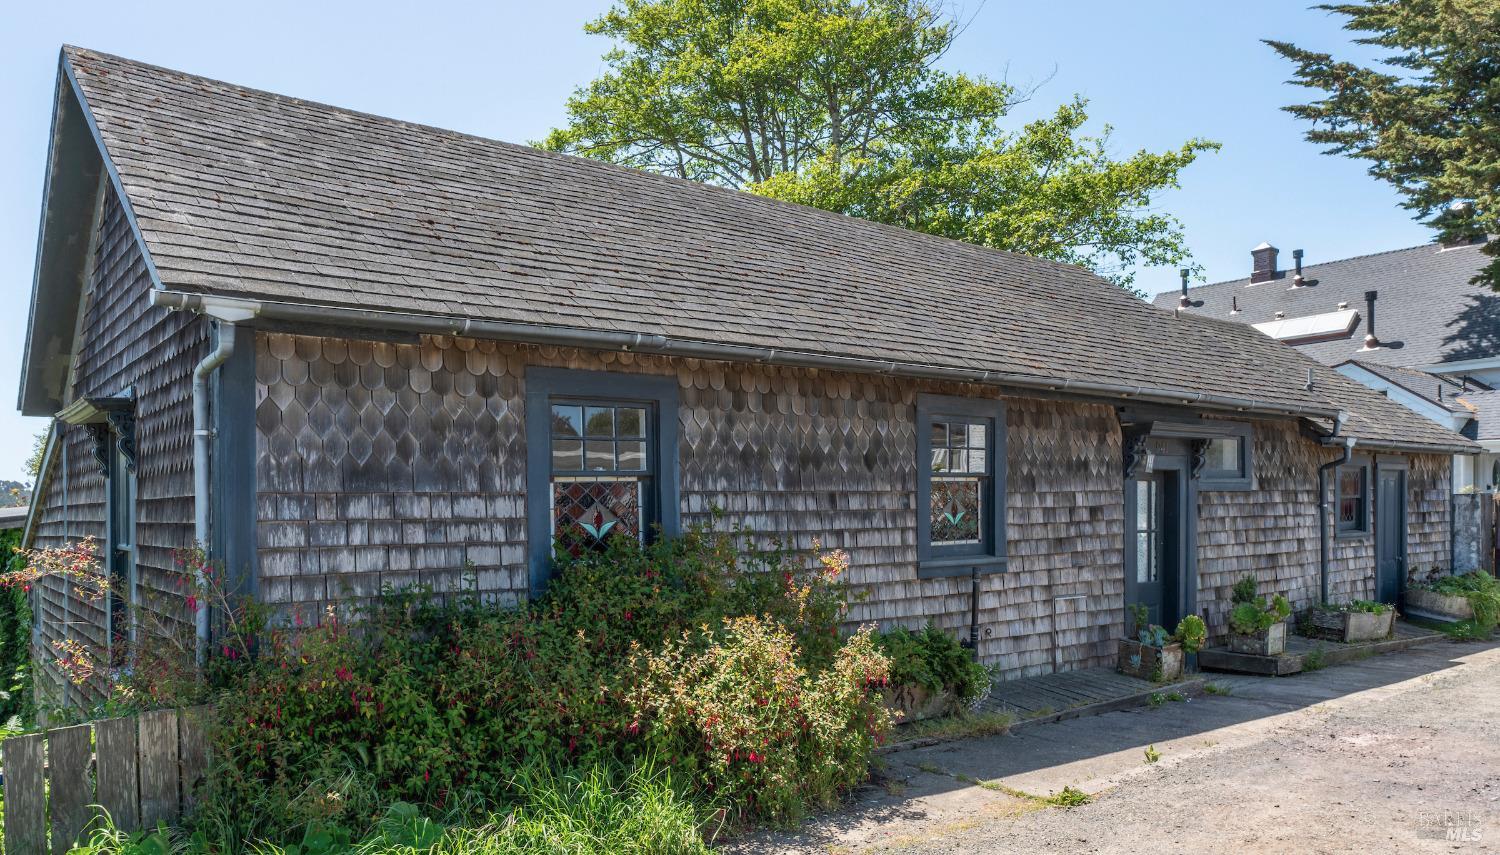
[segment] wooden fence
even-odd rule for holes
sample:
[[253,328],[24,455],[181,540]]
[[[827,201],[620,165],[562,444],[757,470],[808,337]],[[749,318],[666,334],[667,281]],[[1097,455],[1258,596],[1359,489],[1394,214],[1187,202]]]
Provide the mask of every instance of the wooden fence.
[[103,808],[121,830],[135,830],[175,822],[191,804],[194,790],[206,771],[208,754],[205,726],[206,708],[180,711],[165,710],[59,728],[6,740],[0,748],[4,779],[4,855],[43,855],[48,852],[66,853]]

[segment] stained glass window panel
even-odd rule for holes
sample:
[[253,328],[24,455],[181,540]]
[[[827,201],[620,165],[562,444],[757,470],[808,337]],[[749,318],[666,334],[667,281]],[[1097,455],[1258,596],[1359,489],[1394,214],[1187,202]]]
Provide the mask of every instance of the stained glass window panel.
[[976,478],[953,479],[947,478],[934,478],[931,483],[930,509],[931,517],[931,542],[935,545],[955,545],[980,543],[982,537],[981,524],[981,480]]
[[577,479],[554,479],[552,500],[553,532],[557,543],[571,554],[577,556],[591,550],[601,550],[615,537],[627,537],[640,541],[644,528],[642,521],[642,481],[637,478],[591,480]]

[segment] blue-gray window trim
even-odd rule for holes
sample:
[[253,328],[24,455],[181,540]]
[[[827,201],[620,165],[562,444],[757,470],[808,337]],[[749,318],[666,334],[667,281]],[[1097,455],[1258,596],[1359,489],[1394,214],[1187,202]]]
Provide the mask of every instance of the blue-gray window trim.
[[[918,578],[935,578],[970,575],[976,567],[982,573],[1005,571],[1007,564],[1006,504],[1007,450],[1005,403],[999,400],[922,393],[916,399],[916,438],[915,457],[917,476],[916,509]],[[988,454],[993,469],[982,501],[989,510],[986,520],[989,536],[979,548],[966,554],[933,547],[931,543],[930,495],[931,481],[931,424],[946,417],[966,420],[985,419],[989,421]]]
[[[1358,539],[1371,537],[1373,532],[1372,515],[1373,466],[1370,458],[1356,458],[1349,464],[1335,469],[1333,483],[1331,487],[1333,508],[1332,519],[1336,539]],[[1340,527],[1339,510],[1341,499],[1340,486],[1341,474],[1346,469],[1356,469],[1362,471],[1361,503],[1362,519],[1359,527],[1347,529]]]
[[594,399],[615,403],[646,403],[651,423],[648,432],[650,471],[655,494],[652,506],[658,516],[652,522],[661,536],[676,537],[680,531],[678,433],[679,417],[679,387],[675,377],[559,368],[529,367],[525,373],[525,422],[527,457],[527,521],[531,595],[541,595],[551,574],[552,543],[550,511],[551,469],[551,398],[558,397]]
[[1202,422],[1204,441],[1236,438],[1240,440],[1240,461],[1241,469],[1238,473],[1210,469],[1205,466],[1198,478],[1200,491],[1247,491],[1253,489],[1253,424],[1246,422],[1206,422]]

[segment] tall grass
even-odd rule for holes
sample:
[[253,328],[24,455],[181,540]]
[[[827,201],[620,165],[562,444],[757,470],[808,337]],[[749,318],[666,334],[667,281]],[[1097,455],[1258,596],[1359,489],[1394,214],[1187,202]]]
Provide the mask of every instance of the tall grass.
[[[365,839],[351,842],[345,829],[309,826],[300,841],[254,844],[245,850],[255,855],[706,855],[709,851],[700,833],[701,811],[684,797],[668,773],[646,763],[627,770],[602,764],[561,774],[539,766],[526,769],[513,781],[519,797],[510,809],[492,813],[477,823],[445,825],[422,815],[417,807],[402,802],[391,806]],[[106,825],[95,830],[87,843],[73,850],[74,855],[194,855],[234,851],[239,847],[179,833],[126,834]]]

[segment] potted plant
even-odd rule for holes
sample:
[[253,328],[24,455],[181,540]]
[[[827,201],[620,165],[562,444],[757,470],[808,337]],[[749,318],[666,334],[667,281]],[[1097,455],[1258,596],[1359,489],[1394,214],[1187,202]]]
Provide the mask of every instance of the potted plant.
[[1163,626],[1149,623],[1149,609],[1143,604],[1136,604],[1130,608],[1135,637],[1119,639],[1117,666],[1122,673],[1157,682],[1173,682],[1181,679],[1184,667],[1184,653],[1198,653],[1206,639],[1206,627],[1201,618],[1191,614],[1180,621],[1175,632],[1169,634]]
[[970,709],[989,694],[992,680],[989,669],[974,660],[968,651],[948,633],[930,622],[922,632],[896,627],[876,636],[876,645],[890,662],[890,686],[884,693],[885,705],[904,723],[945,716]]
[[1247,575],[1234,586],[1231,600],[1233,604],[1229,617],[1229,630],[1228,647],[1232,652],[1266,656],[1279,656],[1285,652],[1286,626],[1284,622],[1291,612],[1290,604],[1283,595],[1276,594],[1268,604],[1258,596],[1254,577]]
[[1356,600],[1345,604],[1321,604],[1308,610],[1302,622],[1303,634],[1347,643],[1380,640],[1388,637],[1392,634],[1395,611],[1391,605],[1367,600]]
[[1449,622],[1472,621],[1477,631],[1483,636],[1493,630],[1500,615],[1500,581],[1486,573],[1478,571],[1460,575],[1441,575],[1435,567],[1423,581],[1411,581],[1404,594],[1406,611],[1409,615]]

